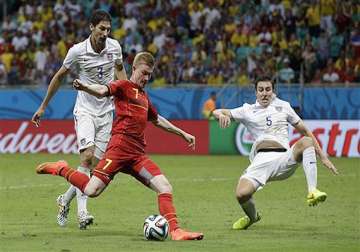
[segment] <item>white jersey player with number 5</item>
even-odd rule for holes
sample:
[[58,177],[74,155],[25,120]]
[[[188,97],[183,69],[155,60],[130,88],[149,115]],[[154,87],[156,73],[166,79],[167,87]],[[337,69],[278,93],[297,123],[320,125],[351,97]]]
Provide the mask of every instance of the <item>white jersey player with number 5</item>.
[[[251,163],[239,180],[236,190],[236,196],[239,203],[247,216],[241,218],[233,224],[233,229],[246,229],[261,218],[259,214],[256,210],[254,201],[252,196],[257,190],[265,185],[268,181],[281,180],[288,178],[294,173],[298,163],[302,162],[307,182],[308,190],[307,202],[310,206],[314,206],[321,202],[325,201],[327,194],[317,189],[317,176],[316,153],[319,156],[323,164],[335,174],[338,173],[335,167],[323,152],[314,136],[293,109],[288,102],[278,99],[274,92],[274,84],[270,78],[265,76],[258,79],[255,84],[256,96],[256,104],[244,104],[243,106],[233,109],[220,109],[213,111],[214,117],[218,120],[221,128],[225,128],[229,126],[232,119],[244,125],[255,139],[249,158]],[[296,142],[292,147],[289,146],[288,127],[289,123],[299,131],[304,137]]]
[[[77,72],[80,80],[89,84],[98,84],[105,85],[116,79],[127,79],[123,64],[121,47],[118,41],[108,37],[111,30],[111,17],[107,12],[100,10],[96,10],[91,17],[90,24],[91,35],[85,40],[77,44],[70,48],[64,60],[63,65],[54,76],[51,81],[45,97],[39,108],[32,117],[32,121],[36,126],[40,126],[40,118],[44,113],[49,102],[60,86],[60,82],[69,71],[72,70]],[[80,155],[80,165],[77,169],[90,177],[90,170],[97,165],[98,161],[102,158],[109,140],[112,126],[113,114],[114,107],[112,99],[108,97],[100,98],[90,95],[82,91],[78,91],[74,112],[75,126]],[[57,198],[57,202],[59,206],[57,221],[61,227],[67,224],[70,203],[76,193],[78,206],[78,217],[80,229],[84,229],[93,222],[93,217],[87,212],[87,196],[74,186],[71,186],[66,192]]]

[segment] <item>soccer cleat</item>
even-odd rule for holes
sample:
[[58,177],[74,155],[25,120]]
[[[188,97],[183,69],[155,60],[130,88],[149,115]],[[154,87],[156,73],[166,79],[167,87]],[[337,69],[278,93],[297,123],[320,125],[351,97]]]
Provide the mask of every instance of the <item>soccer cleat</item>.
[[46,162],[39,165],[36,169],[36,173],[40,174],[44,174],[59,175],[60,170],[64,167],[68,166],[67,162],[62,160],[55,162]]
[[190,232],[183,230],[179,228],[176,228],[178,229],[172,231],[171,234],[172,241],[173,240],[202,240],[204,236],[203,233],[194,232]]
[[68,202],[68,204],[64,202],[64,195],[60,195],[56,200],[59,208],[57,218],[57,223],[62,227],[66,225],[68,220],[68,214],[70,209],[70,205]]
[[257,216],[255,221],[251,221],[249,217],[247,216],[242,217],[235,222],[232,227],[232,229],[237,230],[245,230],[253,224],[261,220],[261,216],[258,212],[257,215]]
[[309,193],[307,197],[307,202],[309,206],[315,206],[320,202],[324,202],[326,200],[327,196],[328,195],[324,192],[322,192],[317,189],[313,190],[315,191]]
[[87,211],[82,211],[78,213],[79,228],[82,230],[85,230],[89,225],[93,224],[94,216],[90,215]]

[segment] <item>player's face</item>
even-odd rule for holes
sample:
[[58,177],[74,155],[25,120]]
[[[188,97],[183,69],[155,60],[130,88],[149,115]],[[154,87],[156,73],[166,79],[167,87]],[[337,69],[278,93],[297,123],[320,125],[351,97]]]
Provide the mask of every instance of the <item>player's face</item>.
[[111,25],[109,21],[100,21],[96,26],[90,25],[90,30],[91,28],[93,39],[94,37],[95,42],[98,47],[103,48],[105,47],[105,43],[107,38],[111,31]]
[[148,64],[142,63],[140,63],[135,66],[133,66],[133,68],[132,81],[139,85],[142,88],[144,88],[147,83],[151,78],[154,68],[147,65]]
[[272,83],[269,81],[259,81],[257,85],[256,94],[257,102],[258,100],[259,104],[265,107],[267,107],[270,103],[272,99],[273,93]]

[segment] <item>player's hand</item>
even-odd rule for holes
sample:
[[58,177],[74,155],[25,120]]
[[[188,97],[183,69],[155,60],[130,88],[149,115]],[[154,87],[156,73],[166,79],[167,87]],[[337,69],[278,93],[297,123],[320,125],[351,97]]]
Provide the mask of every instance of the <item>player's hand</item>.
[[331,161],[328,158],[324,158],[320,161],[322,161],[323,165],[327,167],[333,174],[338,175],[339,173],[338,171]]
[[79,79],[75,79],[73,82],[73,87],[77,90],[83,90],[84,86],[84,85]]
[[44,113],[45,110],[41,107],[38,107],[40,108],[36,111],[32,117],[31,122],[37,127],[41,126],[40,125],[40,119]]
[[192,148],[194,151],[195,149],[195,141],[196,143],[195,138],[195,136],[191,135],[192,134],[185,133],[183,137],[184,137],[184,138],[189,144],[188,146]]
[[230,126],[231,121],[230,117],[226,115],[220,114],[219,117],[219,124],[220,128],[226,128]]

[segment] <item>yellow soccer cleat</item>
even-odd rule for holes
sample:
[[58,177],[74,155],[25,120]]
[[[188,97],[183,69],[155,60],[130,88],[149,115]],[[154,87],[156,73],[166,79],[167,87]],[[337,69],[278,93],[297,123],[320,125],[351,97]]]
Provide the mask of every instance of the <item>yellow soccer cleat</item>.
[[307,202],[309,206],[315,206],[320,202],[324,202],[326,200],[327,196],[328,195],[324,192],[322,192],[317,189],[313,190],[315,191],[309,193],[307,197]]
[[245,216],[239,219],[233,224],[232,229],[237,230],[244,230],[246,229],[253,224],[259,221],[260,221],[261,217],[259,213],[257,213],[257,216],[255,221],[251,221],[249,217],[247,216]]

